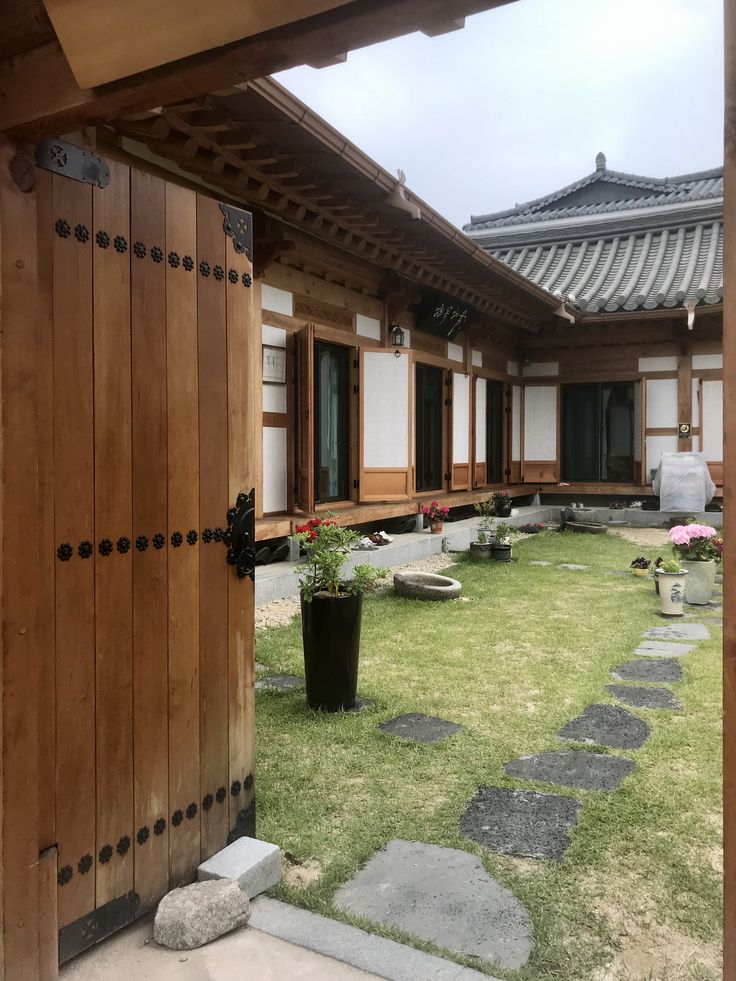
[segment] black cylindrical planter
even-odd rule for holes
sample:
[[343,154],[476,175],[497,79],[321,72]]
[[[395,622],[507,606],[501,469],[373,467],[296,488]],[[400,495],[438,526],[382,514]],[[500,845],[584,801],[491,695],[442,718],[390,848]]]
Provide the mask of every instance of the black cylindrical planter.
[[505,502],[496,504],[495,509],[496,515],[499,517],[510,517],[512,508],[512,503],[510,500]]
[[512,558],[512,545],[494,544],[493,547],[493,560],[501,562],[511,562]]
[[317,593],[309,603],[301,599],[302,626],[307,702],[310,708],[334,711],[353,708],[356,701],[362,608],[362,595],[336,597]]

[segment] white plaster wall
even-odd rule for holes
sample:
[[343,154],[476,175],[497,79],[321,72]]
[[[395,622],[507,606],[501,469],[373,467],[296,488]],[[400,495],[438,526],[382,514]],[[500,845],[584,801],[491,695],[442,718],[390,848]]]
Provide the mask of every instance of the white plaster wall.
[[473,349],[471,352],[472,358],[472,366],[482,367],[483,359],[482,352],[478,350]]
[[651,470],[657,468],[661,460],[662,453],[667,452],[678,452],[678,440],[677,435],[646,436],[646,482],[651,485]]
[[691,422],[693,427],[700,426],[700,379],[696,378],[692,378],[692,417]]
[[268,345],[276,347],[286,347],[287,332],[284,329],[264,324],[262,327],[262,343]]
[[534,377],[557,376],[559,373],[559,362],[535,362],[523,367],[522,373],[524,377]]
[[723,381],[704,380],[702,384],[702,434],[703,452],[707,461],[719,462],[723,461]]
[[651,379],[647,380],[646,409],[646,428],[667,428],[678,427],[678,384],[677,379]]
[[486,428],[487,418],[486,414],[487,396],[487,383],[485,378],[477,378],[476,383],[475,422],[475,460],[478,464],[486,462]]
[[[286,413],[287,409],[287,392],[286,385],[264,384],[262,386],[262,407],[264,412]],[[287,333],[284,329],[266,325],[262,325],[262,343],[269,346],[286,348]]]
[[520,372],[520,367],[518,363],[519,362],[507,361],[506,370],[508,375],[518,376]]
[[363,394],[363,450],[364,468],[408,468],[409,390],[409,355],[404,353],[396,357],[394,351],[364,353]]
[[459,362],[463,362],[464,358],[464,350],[462,346],[448,341],[447,348],[447,355],[448,359]]
[[366,315],[356,314],[356,333],[362,336],[368,337],[380,342],[381,336],[381,323],[378,319],[365,316]]
[[287,494],[288,478],[287,455],[287,432],[286,428],[265,427],[263,431],[263,509],[265,513],[282,511],[287,509]]
[[638,359],[638,363],[639,371],[643,373],[649,372],[668,371],[676,371],[678,367],[678,360],[677,356],[665,356],[661,357],[643,357]]
[[531,461],[555,460],[557,456],[557,390],[555,386],[540,386],[526,385],[524,391],[524,460]]
[[722,354],[697,354],[692,356],[692,365],[694,369],[723,369],[723,358]]
[[261,290],[261,301],[262,309],[288,316],[293,316],[293,293],[262,283]]
[[520,461],[521,457],[521,397],[522,391],[521,386],[512,386],[512,437],[511,441],[512,445],[512,462]]
[[453,453],[453,464],[464,464],[469,462],[469,417],[470,399],[469,376],[453,371],[453,403],[452,407],[453,427],[453,437],[452,441]]

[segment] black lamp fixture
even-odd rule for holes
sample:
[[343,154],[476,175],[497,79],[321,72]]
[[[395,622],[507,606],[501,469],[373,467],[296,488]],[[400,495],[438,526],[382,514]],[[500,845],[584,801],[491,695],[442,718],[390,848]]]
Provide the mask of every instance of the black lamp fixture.
[[404,346],[405,338],[405,334],[401,327],[397,324],[395,324],[390,326],[391,345],[394,347],[399,348]]

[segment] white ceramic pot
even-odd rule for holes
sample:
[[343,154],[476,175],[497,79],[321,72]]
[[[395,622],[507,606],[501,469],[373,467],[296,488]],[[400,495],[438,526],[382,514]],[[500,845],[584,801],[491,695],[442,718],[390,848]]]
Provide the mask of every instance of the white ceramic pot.
[[688,572],[685,594],[685,602],[698,605],[705,605],[711,601],[715,585],[717,566],[715,560],[699,561],[683,560],[681,564]]
[[685,583],[689,573],[685,571],[678,573],[669,573],[660,571],[656,574],[658,579],[661,611],[664,616],[682,616],[685,597]]

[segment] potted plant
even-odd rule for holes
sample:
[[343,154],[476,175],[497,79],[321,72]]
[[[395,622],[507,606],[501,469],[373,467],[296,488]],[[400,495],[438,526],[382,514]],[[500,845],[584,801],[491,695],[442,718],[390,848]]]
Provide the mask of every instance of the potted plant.
[[476,541],[470,543],[470,558],[477,561],[486,561],[491,559],[493,545],[492,541],[493,511],[493,501],[489,500],[479,502],[474,505],[475,510],[481,518]]
[[372,589],[386,571],[369,565],[356,565],[351,578],[343,577],[343,566],[350,553],[350,545],[361,537],[351,529],[338,526],[334,520],[316,518],[296,528],[293,538],[298,541],[305,554],[305,561],[296,568],[299,580],[307,702],[310,708],[337,711],[354,707],[356,697],[363,594]]
[[494,491],[492,498],[495,510],[495,514],[499,517],[508,517],[511,515],[512,505],[512,501],[507,491]]
[[687,581],[685,601],[692,604],[705,605],[712,599],[716,576],[716,563],[721,560],[722,548],[722,541],[719,549],[715,542],[718,538],[716,529],[710,526],[702,525],[693,522],[671,528],[669,535],[676,557],[680,559],[685,570],[689,573]]
[[630,567],[633,574],[641,578],[648,577],[651,564],[651,561],[644,557],[641,556],[636,558],[631,562]]
[[494,560],[502,562],[510,562],[512,558],[512,539],[515,529],[507,523],[501,522],[496,525],[494,529],[494,537],[492,551]]
[[668,559],[661,563],[656,573],[659,581],[659,590],[661,611],[664,616],[682,616],[685,597],[685,585],[688,572],[684,570],[677,559]]
[[438,501],[433,501],[423,507],[423,514],[428,518],[432,534],[438,534],[442,532],[444,522],[449,513],[449,507],[440,504]]

